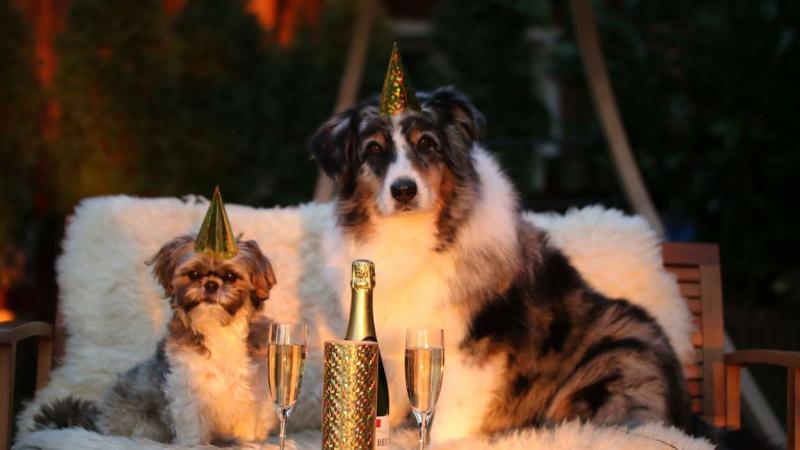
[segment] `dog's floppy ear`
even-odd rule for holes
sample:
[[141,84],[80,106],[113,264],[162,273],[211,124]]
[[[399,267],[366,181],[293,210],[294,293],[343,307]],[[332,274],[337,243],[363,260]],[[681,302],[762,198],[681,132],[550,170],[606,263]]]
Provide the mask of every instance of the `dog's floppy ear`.
[[357,110],[352,108],[334,115],[324,123],[320,127],[308,141],[309,149],[321,168],[331,179],[336,180],[344,173],[350,161],[353,144],[355,146]]
[[253,294],[253,299],[257,306],[262,302],[269,298],[270,289],[277,283],[273,268],[270,262],[264,255],[255,241],[250,240],[238,242],[239,250],[245,257],[246,264],[254,289]]
[[484,138],[486,123],[484,117],[471,102],[466,95],[452,86],[447,86],[429,93],[423,102],[423,106],[432,108],[445,126],[448,142],[468,151],[474,142],[481,142]]
[[178,262],[180,256],[190,250],[190,245],[194,244],[194,239],[189,236],[180,236],[170,241],[161,248],[154,257],[145,263],[153,266],[153,273],[163,288],[167,296],[170,297],[174,294],[174,289],[172,281]]

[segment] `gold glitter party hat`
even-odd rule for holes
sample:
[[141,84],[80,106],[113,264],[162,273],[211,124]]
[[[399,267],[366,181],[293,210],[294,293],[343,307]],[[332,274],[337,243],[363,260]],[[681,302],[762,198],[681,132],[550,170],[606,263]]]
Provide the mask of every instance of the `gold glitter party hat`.
[[219,187],[216,187],[215,191],[195,242],[195,251],[200,252],[212,257],[220,259],[230,259],[238,253],[238,248],[236,244],[221,196]]
[[398,114],[406,110],[421,112],[421,107],[414,90],[407,75],[398,50],[396,42],[393,47],[382,90],[379,108],[379,115],[384,117]]

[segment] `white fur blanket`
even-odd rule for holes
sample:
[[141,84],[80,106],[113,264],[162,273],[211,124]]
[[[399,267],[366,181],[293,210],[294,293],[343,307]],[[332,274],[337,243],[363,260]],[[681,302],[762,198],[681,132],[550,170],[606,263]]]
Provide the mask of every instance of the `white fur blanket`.
[[[14,449],[172,449],[177,447],[96,434],[80,430],[32,431],[32,418],[42,403],[69,395],[98,400],[119,373],[150,356],[164,332],[170,308],[145,262],[162,244],[177,235],[196,232],[208,206],[204,200],[141,199],[119,196],[89,199],[79,204],[67,230],[63,253],[57,264],[61,300],[59,304],[68,332],[64,360],[52,374],[49,385],[40,391],[17,418],[19,432]],[[331,297],[337,290],[319,277],[321,229],[333,219],[331,205],[310,204],[291,208],[258,209],[230,204],[227,208],[234,232],[256,240],[275,267],[278,281],[265,308],[265,315],[280,320],[301,321],[309,324],[309,359],[300,400],[289,422],[292,448],[319,448],[319,424],[322,340],[342,337],[347,315]],[[561,215],[526,214],[524,218],[549,231],[553,243],[562,249],[591,284],[608,296],[634,299],[658,319],[684,362],[692,356],[690,313],[673,278],[663,270],[658,239],[641,218],[625,216],[617,211],[591,207]],[[652,425],[626,430],[571,423],[544,430],[525,430],[492,440],[477,439],[438,445],[436,449],[465,448],[630,449],[654,448],[713,449],[704,441],[690,439],[677,430]],[[394,431],[394,448],[413,448],[417,438],[412,430]]]

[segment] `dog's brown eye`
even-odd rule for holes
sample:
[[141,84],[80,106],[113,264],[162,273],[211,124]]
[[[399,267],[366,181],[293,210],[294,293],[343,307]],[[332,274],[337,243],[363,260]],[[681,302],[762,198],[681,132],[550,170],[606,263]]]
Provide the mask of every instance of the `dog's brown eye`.
[[190,271],[188,275],[191,280],[197,280],[200,278],[200,274],[196,271]]
[[383,149],[379,144],[373,142],[373,143],[369,144],[367,148],[367,152],[371,155],[376,155],[380,154],[383,150]]
[[227,272],[224,276],[224,280],[231,283],[235,282],[237,279],[238,278],[236,274],[232,272]]
[[425,152],[436,148],[436,143],[431,138],[427,137],[421,137],[417,143],[417,146],[419,150]]

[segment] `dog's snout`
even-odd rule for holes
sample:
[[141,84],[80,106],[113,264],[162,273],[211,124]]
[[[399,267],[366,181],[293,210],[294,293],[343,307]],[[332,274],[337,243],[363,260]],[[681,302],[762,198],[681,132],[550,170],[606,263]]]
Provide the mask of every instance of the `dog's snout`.
[[207,281],[204,285],[206,291],[210,293],[215,293],[219,288],[219,284],[215,281]]
[[417,185],[413,180],[406,178],[402,178],[395,181],[391,186],[391,193],[393,198],[402,202],[407,202],[414,198],[417,193]]

